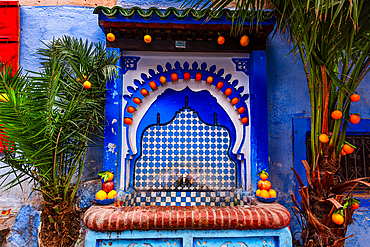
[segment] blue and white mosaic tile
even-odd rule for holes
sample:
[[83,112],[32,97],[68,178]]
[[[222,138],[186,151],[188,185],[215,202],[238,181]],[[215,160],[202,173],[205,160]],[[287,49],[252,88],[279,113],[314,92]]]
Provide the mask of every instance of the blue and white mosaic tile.
[[239,206],[247,205],[251,203],[250,197],[241,196],[240,194],[232,192],[226,191],[220,192],[198,191],[157,191],[155,192],[138,192],[132,193],[128,195],[124,199],[123,205],[128,206],[226,206],[241,205]]
[[139,191],[146,190],[212,190],[234,190],[236,187],[236,163],[229,157],[228,152],[230,144],[230,135],[226,128],[219,126],[210,126],[201,121],[197,114],[189,108],[185,108],[177,114],[173,121],[165,125],[157,125],[149,127],[143,134],[142,141],[142,154],[136,162],[134,170],[134,188]]

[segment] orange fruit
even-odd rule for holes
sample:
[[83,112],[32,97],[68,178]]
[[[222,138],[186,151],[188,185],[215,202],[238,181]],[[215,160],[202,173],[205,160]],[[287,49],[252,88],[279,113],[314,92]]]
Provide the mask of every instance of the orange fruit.
[[185,71],[183,78],[183,80],[190,80],[191,78],[190,73],[186,72]]
[[341,118],[342,118],[343,115],[341,111],[337,110],[334,110],[331,114],[331,116],[332,118],[337,120]]
[[217,42],[220,46],[221,45],[225,43],[225,38],[223,36],[219,36],[217,40]]
[[114,190],[113,190],[109,192],[107,196],[109,198],[107,199],[112,199],[117,197],[117,192]]
[[135,108],[131,106],[130,106],[128,107],[127,108],[127,112],[132,113],[135,111]]
[[271,182],[267,180],[263,181],[265,180],[260,180],[258,183],[258,188],[262,190],[266,190],[267,191],[271,189]]
[[360,119],[360,117],[358,115],[354,114],[352,114],[349,119],[349,120],[352,124],[356,124],[359,123]]
[[343,148],[341,151],[341,156],[345,156],[346,154],[346,152],[344,152]]
[[242,107],[238,108],[239,115],[240,114],[244,113],[246,109],[244,108],[246,107]]
[[177,81],[178,79],[178,75],[176,73],[172,73],[171,76],[171,81]]
[[113,180],[114,176],[115,175],[111,172],[107,172],[108,177],[107,181],[109,181]]
[[140,91],[143,96],[146,96],[150,93],[145,89],[141,89],[141,91]]
[[124,124],[129,125],[132,123],[132,119],[130,118],[124,118]]
[[265,198],[270,198],[270,195],[268,191],[266,190],[262,190],[261,189],[260,194],[259,196]]
[[247,35],[243,35],[240,40],[240,44],[243,46],[247,46],[249,43],[249,37]]
[[113,42],[115,39],[115,35],[112,33],[108,33],[106,36],[107,40],[111,42]]
[[224,93],[224,94],[228,96],[232,94],[232,89],[231,88],[227,88]]
[[216,87],[219,89],[221,89],[223,86],[223,81],[222,83],[221,81],[217,83]]
[[139,98],[135,97],[133,100],[134,103],[139,104],[141,103],[141,100]]
[[208,76],[206,80],[206,81],[208,84],[212,84],[213,80],[213,77],[212,76]]
[[90,89],[92,85],[89,81],[85,81],[83,84],[83,87],[86,89]]
[[152,39],[150,35],[145,35],[144,37],[144,41],[145,43],[149,43],[153,40]]
[[347,154],[351,154],[354,150],[354,148],[347,144],[344,144],[342,148],[343,151]]
[[197,81],[201,81],[202,79],[202,74],[201,73],[197,73],[195,79]]
[[332,216],[332,218],[333,222],[337,224],[338,225],[339,225],[343,224],[344,220],[344,218],[341,214],[337,213],[334,213]]
[[356,210],[357,209],[359,208],[359,203],[355,202],[354,206],[353,204],[352,207],[352,208]]
[[267,192],[269,192],[270,198],[274,198],[277,197],[277,194],[275,190],[271,189]]
[[360,100],[360,96],[358,94],[354,94],[350,96],[350,100],[353,102],[358,102]]
[[329,142],[329,138],[328,135],[324,134],[320,134],[319,138],[320,142],[324,143],[328,143]]
[[248,119],[249,118],[245,117],[241,119],[241,122],[244,124],[248,123]]
[[166,80],[167,82],[166,77],[162,76],[159,78],[160,83],[162,84],[166,82]]
[[149,82],[149,86],[154,90],[157,86],[155,82],[154,81],[150,81],[152,82]]
[[99,190],[95,195],[95,199],[100,200],[108,199],[107,198],[107,193],[104,191],[103,190]]
[[256,194],[257,196],[261,196],[260,195],[261,190],[259,189],[257,189]]
[[268,174],[266,173],[261,173],[260,176],[261,180],[266,181],[268,178]]
[[237,97],[236,97],[232,99],[231,102],[233,105],[237,104],[239,102],[239,98]]

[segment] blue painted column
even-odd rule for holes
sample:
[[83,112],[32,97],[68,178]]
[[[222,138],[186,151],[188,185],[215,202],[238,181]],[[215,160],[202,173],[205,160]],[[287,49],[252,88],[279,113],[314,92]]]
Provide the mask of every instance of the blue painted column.
[[263,51],[252,51],[250,61],[248,64],[250,95],[251,104],[250,108],[251,140],[251,178],[252,188],[255,192],[257,188],[257,173],[265,168],[268,173],[268,127],[267,98],[263,97],[267,95],[267,72],[266,65],[267,67],[266,53]]
[[[122,125],[121,112],[122,107],[121,105],[122,101],[121,99],[123,94],[122,89],[122,78],[115,78],[107,83],[106,89],[105,114],[106,118],[105,127],[104,152],[103,171],[110,171],[115,174],[114,181],[116,186],[116,190],[118,190],[120,181],[120,176],[119,176],[121,167],[120,164],[120,157],[119,152],[121,145],[121,135],[118,133],[121,133],[120,129]],[[122,59],[120,58],[117,63],[118,68],[117,69],[120,76],[122,75]],[[120,54],[120,48],[106,48],[107,51],[115,53]]]

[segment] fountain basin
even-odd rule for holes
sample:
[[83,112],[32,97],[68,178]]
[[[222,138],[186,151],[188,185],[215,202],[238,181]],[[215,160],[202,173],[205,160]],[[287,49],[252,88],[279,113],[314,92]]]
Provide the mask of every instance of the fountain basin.
[[241,230],[250,229],[274,229],[286,227],[290,221],[290,214],[288,210],[276,202],[272,203],[263,203],[257,202],[256,205],[234,206],[143,206],[125,207],[103,206],[94,205],[86,211],[83,217],[84,224],[90,229],[96,231],[114,231],[137,230],[178,230],[185,229],[200,230],[237,229]]

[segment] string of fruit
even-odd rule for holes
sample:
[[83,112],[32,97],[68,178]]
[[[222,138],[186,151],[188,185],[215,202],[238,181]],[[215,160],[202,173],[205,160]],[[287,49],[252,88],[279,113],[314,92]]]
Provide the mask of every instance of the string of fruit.
[[258,188],[260,188],[256,191],[256,195],[260,197],[267,198],[276,198],[277,196],[277,194],[275,190],[271,189],[272,186],[270,181],[267,180],[269,176],[269,175],[266,171],[266,169],[263,170],[258,173],[258,174],[261,180],[258,181]]
[[117,197],[117,193],[114,189],[115,185],[113,181],[112,181],[114,177],[113,173],[112,173],[108,171],[103,171],[98,173],[98,174],[101,178],[103,183],[102,186],[102,190],[99,190],[95,195],[95,199],[98,200],[113,199]]

